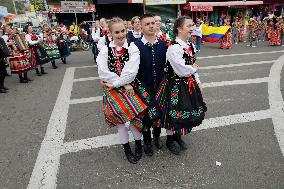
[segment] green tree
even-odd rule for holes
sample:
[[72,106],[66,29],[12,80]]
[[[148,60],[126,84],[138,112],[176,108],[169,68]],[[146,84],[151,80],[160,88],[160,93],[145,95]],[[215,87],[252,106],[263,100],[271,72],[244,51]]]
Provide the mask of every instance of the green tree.
[[[0,5],[6,7],[7,7],[8,12],[11,13],[15,14],[15,10],[13,5],[13,1],[11,0],[0,0]],[[25,2],[23,1],[19,1],[15,0],[15,3],[18,14],[23,14],[26,9],[25,8]]]

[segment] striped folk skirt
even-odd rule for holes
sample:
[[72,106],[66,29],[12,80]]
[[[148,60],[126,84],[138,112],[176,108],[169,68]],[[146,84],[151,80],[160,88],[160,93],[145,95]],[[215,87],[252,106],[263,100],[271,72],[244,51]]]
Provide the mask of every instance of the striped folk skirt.
[[130,123],[140,131],[142,131],[143,127],[142,122],[147,106],[136,92],[133,96],[126,95],[123,88],[121,88],[109,90],[105,87],[103,90],[104,94],[103,95],[103,107],[105,120],[106,124],[110,127],[113,127],[119,124],[122,124],[127,122],[130,121]]

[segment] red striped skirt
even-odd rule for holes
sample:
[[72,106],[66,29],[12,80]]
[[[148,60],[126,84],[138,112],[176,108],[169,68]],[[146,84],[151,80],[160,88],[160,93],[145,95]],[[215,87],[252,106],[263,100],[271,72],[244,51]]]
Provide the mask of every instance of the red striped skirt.
[[130,121],[130,123],[140,131],[142,131],[143,127],[142,122],[143,116],[147,107],[147,106],[141,99],[136,92],[133,96],[130,96],[125,94],[123,88],[109,90],[106,88],[104,88],[103,102],[103,106],[105,119],[106,124],[110,127],[114,127],[118,124],[122,124],[127,122]]

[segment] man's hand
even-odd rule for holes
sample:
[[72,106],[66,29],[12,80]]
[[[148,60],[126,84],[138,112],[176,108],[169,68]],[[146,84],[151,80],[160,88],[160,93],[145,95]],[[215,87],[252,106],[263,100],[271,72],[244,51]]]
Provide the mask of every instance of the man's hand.
[[128,84],[124,86],[125,90],[125,93],[130,96],[133,95],[134,95],[134,91],[132,86],[129,84]]

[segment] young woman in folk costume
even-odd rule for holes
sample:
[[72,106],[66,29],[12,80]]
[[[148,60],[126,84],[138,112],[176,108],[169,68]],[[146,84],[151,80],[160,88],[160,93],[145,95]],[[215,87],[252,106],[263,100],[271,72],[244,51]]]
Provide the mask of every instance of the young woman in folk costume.
[[[232,42],[231,27],[225,34],[223,38],[221,39],[220,48],[223,49],[228,49],[232,48]],[[225,19],[224,22],[225,22],[224,26],[230,26],[230,21],[227,19]]]
[[[114,18],[109,21],[109,25],[110,33],[113,39],[108,45],[103,46],[97,58],[98,70],[99,76],[103,82],[103,101],[105,120],[109,127],[117,126],[120,140],[123,145],[126,157],[130,163],[137,163],[142,156],[142,149],[141,142],[142,120],[144,111],[147,107],[145,99],[148,97],[148,94],[137,79],[135,79],[138,71],[140,61],[139,58],[139,50],[133,50],[129,46],[126,40],[126,33],[127,31],[122,19],[118,18]],[[129,143],[128,129],[130,129],[134,137],[136,146],[134,155],[132,152]]]
[[42,44],[45,50],[49,56],[53,69],[57,69],[58,68],[55,64],[55,60],[61,58],[60,54],[56,41],[57,40],[56,33],[50,29],[48,25],[46,23],[43,27],[44,31]]
[[61,27],[58,27],[57,30],[57,38],[56,40],[60,54],[61,59],[63,64],[66,64],[66,59],[70,54],[71,56],[71,51],[67,41],[68,39],[68,35],[67,30],[62,30]]
[[32,81],[29,77],[28,79],[27,72],[34,66],[28,61],[29,51],[27,45],[23,43],[27,43],[26,42],[25,40],[22,40],[19,34],[15,29],[15,31],[11,30],[10,26],[4,26],[4,30],[5,34],[2,36],[10,50],[12,57],[7,58],[8,61],[10,65],[10,69],[12,74],[18,74],[20,83],[26,83],[30,81]]
[[161,40],[165,41],[167,46],[171,45],[170,44],[171,39],[168,33],[164,33],[161,29],[161,25],[162,19],[160,16],[154,16],[155,21],[156,25],[156,37]]
[[[43,66],[44,64],[49,62],[50,60],[48,55],[44,49],[41,45],[40,42],[42,42],[42,38],[34,33],[33,34],[33,30],[32,26],[28,26],[27,29],[27,33],[25,37],[29,45],[30,51],[30,60],[35,68],[37,75],[40,76],[43,74],[47,74],[45,71]],[[40,67],[40,72],[39,70]]]
[[[162,118],[164,126],[167,130],[167,138],[166,145],[173,154],[179,155],[182,151],[187,149],[186,143],[182,140],[181,135],[185,135],[191,132],[192,128],[200,125],[205,116],[207,108],[202,96],[202,91],[200,87],[201,81],[200,83],[198,72],[199,66],[195,63],[196,59],[195,55],[196,51],[193,43],[188,41],[192,32],[193,20],[187,17],[179,17],[174,24],[174,33],[176,37],[172,42],[168,49],[166,54],[167,60],[165,79],[163,80],[157,93],[156,99],[158,103],[158,108],[163,109],[163,114]],[[171,147],[175,145],[175,149]]]

